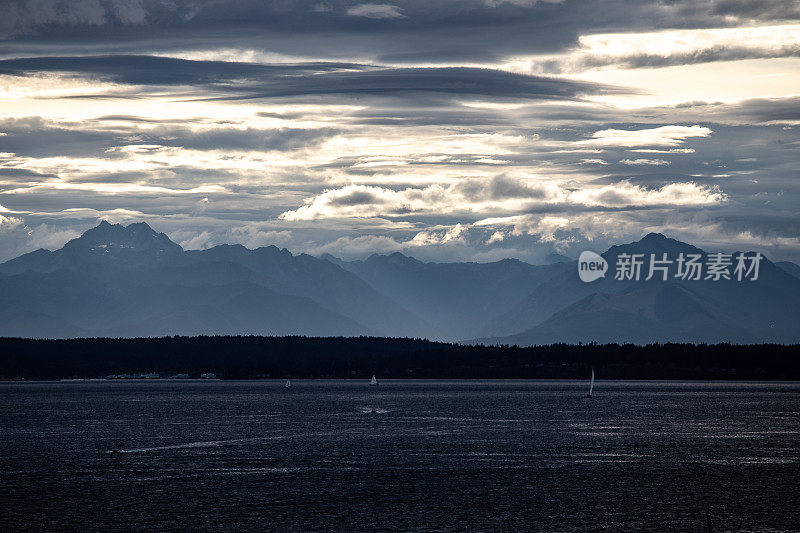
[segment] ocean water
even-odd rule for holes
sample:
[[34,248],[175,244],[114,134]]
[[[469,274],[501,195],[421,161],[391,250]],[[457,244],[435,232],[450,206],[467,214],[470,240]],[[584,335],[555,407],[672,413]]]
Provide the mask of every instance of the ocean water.
[[1,383],[0,392],[0,530],[79,531],[139,530],[422,531],[512,530],[567,531],[708,531],[800,531],[800,383],[598,382],[592,399],[585,398],[586,383],[545,381],[383,381],[375,388],[362,381],[294,381],[290,390],[277,381]]

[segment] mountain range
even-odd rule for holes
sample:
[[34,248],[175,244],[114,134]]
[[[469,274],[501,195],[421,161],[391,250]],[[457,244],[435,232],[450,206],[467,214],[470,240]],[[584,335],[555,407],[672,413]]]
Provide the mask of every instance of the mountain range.
[[[142,222],[125,226],[104,221],[56,251],[38,250],[0,264],[0,337],[125,337],[218,334],[421,337],[439,340],[529,345],[563,342],[684,342],[783,343],[800,342],[800,267],[793,263],[761,260],[758,280],[687,281],[676,278],[620,281],[610,275],[588,284],[578,279],[577,262],[557,254],[549,265],[532,265],[512,258],[490,263],[429,263],[400,254],[373,255],[362,261],[344,261],[329,255],[315,257],[269,246],[252,250],[239,245],[223,245],[203,250],[186,250]],[[637,242],[616,246],[601,254],[612,269],[621,254],[698,254],[707,259],[704,250],[652,232]]]

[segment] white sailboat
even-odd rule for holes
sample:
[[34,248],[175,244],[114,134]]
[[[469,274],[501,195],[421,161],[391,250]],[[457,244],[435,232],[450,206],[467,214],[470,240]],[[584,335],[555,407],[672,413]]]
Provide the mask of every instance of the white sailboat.
[[379,384],[378,383],[375,375],[373,375],[371,379],[370,384],[371,386],[375,386]]
[[291,387],[291,383],[289,379],[287,379],[285,383],[285,388],[289,388]]
[[591,375],[590,388],[588,393],[586,396],[587,398],[591,398],[592,396],[595,378],[594,374],[594,370],[592,367]]

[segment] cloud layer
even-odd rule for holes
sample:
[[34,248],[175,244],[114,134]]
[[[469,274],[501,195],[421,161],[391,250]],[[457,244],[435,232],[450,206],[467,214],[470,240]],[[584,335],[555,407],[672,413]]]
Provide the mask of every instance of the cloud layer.
[[55,247],[103,218],[118,221],[146,220],[190,249],[234,241],[252,247],[275,244],[299,251],[356,257],[373,252],[403,251],[431,260],[491,260],[512,256],[539,262],[554,251],[571,255],[657,230],[707,247],[760,249],[779,259],[800,259],[800,191],[796,182],[800,119],[800,13],[795,2],[679,1],[675,2],[478,0],[363,2],[318,1],[9,0],[0,33],[0,261],[39,247]]

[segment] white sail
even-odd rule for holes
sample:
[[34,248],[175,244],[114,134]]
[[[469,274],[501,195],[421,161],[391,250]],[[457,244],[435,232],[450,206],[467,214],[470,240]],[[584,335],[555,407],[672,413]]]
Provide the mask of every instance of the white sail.
[[370,382],[370,385],[378,385],[377,380],[375,375],[373,375]]
[[590,385],[589,396],[591,396],[593,392],[594,383],[595,379],[594,373],[594,369],[592,368]]

